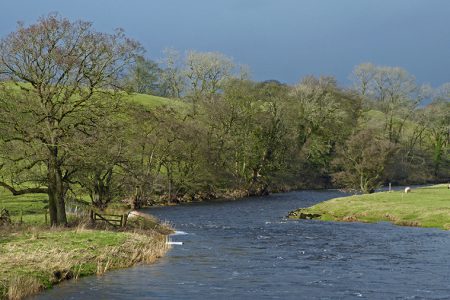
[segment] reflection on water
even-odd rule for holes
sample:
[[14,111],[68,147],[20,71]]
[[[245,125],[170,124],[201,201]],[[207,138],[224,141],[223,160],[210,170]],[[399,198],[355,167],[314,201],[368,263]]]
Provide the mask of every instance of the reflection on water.
[[304,220],[298,221],[285,220],[284,216],[292,209],[309,206],[317,202],[343,195],[336,191],[304,191],[236,201],[196,204],[182,206],[148,209],[151,213],[171,222],[179,232],[170,239],[175,242],[184,242],[181,246],[175,244],[169,254],[154,265],[143,265],[128,269],[109,272],[103,277],[89,277],[65,283],[34,298],[39,299],[256,299],[334,299],[338,298],[403,299],[450,299],[450,236],[449,232],[432,229],[400,227],[384,224],[336,223]]

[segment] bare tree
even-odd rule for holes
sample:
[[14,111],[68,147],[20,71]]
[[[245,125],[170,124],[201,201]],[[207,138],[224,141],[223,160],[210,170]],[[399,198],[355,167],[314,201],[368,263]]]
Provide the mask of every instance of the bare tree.
[[354,89],[364,96],[367,94],[372,87],[374,77],[376,68],[372,63],[364,63],[355,67],[350,77],[353,82]]
[[405,70],[399,67],[377,66],[369,63],[365,63],[355,67],[352,76],[356,89],[360,94],[365,96],[374,101],[375,108],[381,110],[385,115],[385,133],[387,138],[394,143],[398,143],[405,123],[411,117],[413,112],[417,106],[424,97],[424,93],[427,89],[424,87],[419,87],[416,83],[415,78]]
[[450,102],[450,82],[446,83],[445,83],[436,89],[435,94],[434,96],[436,100]]
[[163,50],[165,57],[161,62],[164,68],[161,74],[161,82],[163,93],[161,95],[176,98],[180,98],[185,88],[185,80],[182,73],[181,60],[180,56],[179,51],[169,48]]
[[219,91],[223,82],[230,77],[235,66],[231,58],[228,57],[221,53],[215,52],[203,52],[189,51],[186,57],[185,64],[185,75],[188,81],[190,92],[190,96],[192,97],[194,114],[196,110],[197,101],[203,97],[211,97]]

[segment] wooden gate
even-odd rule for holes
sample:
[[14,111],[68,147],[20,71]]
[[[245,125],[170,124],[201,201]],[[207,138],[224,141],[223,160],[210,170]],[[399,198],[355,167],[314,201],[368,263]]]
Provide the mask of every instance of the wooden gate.
[[106,223],[114,227],[125,227],[127,222],[127,214],[120,215],[108,214],[100,214],[96,212],[92,211],[91,212],[91,219],[92,219],[94,223],[98,221],[101,221]]

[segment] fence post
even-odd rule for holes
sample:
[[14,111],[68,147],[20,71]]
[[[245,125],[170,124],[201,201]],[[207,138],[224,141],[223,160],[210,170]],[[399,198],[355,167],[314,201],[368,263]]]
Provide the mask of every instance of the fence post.
[[128,214],[123,214],[123,225],[121,226],[126,227],[127,224]]
[[23,222],[23,209],[21,209],[20,212],[20,224],[24,223]]

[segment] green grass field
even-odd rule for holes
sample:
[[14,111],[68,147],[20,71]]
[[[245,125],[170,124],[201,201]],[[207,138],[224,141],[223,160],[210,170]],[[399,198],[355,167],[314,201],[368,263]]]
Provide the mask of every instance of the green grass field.
[[[134,103],[141,105],[147,108],[154,108],[162,106],[166,106],[171,107],[180,111],[188,110],[189,106],[186,102],[181,100],[162,97],[147,94],[131,93],[128,94],[124,92],[120,95],[123,95],[125,100]],[[19,87],[12,83],[8,82],[4,84],[8,87],[14,90],[19,90]],[[25,87],[31,87],[31,85],[27,83],[20,84]]]
[[17,196],[13,196],[10,192],[5,189],[0,187],[0,210],[4,208],[8,210],[10,214],[12,221],[15,223],[19,222],[21,218],[24,223],[36,225],[40,224],[44,224],[45,220],[45,213],[47,204],[48,196],[45,194],[29,194]]
[[445,185],[435,185],[435,186],[416,188],[407,194],[403,191],[383,192],[338,198],[323,202],[308,208],[300,209],[290,213],[290,218],[298,218],[300,213],[309,214],[319,214],[318,219],[326,221],[363,222],[374,222],[387,221],[398,225],[426,227],[433,227],[450,230],[450,189]]

